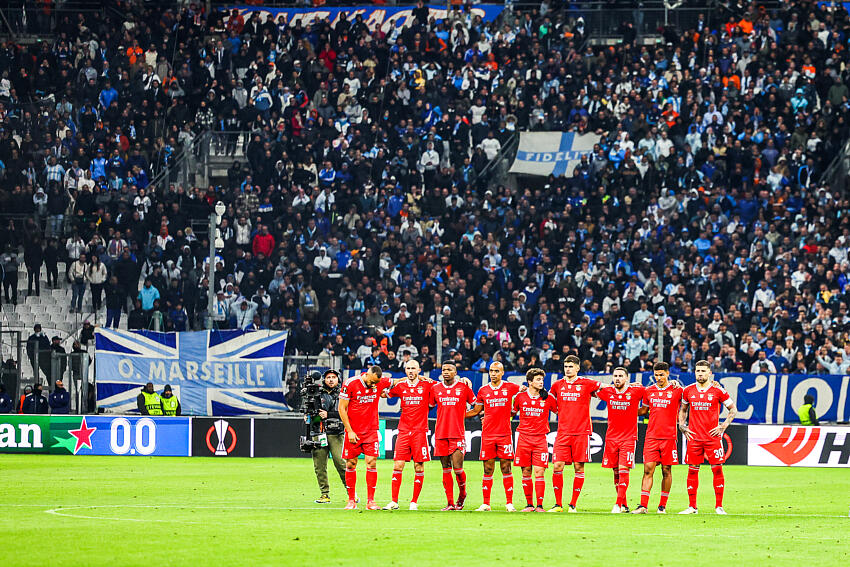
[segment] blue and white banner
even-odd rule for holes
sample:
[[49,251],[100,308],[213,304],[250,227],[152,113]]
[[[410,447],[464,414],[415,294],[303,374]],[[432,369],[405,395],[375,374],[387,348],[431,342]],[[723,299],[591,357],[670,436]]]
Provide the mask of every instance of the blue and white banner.
[[143,385],[151,381],[158,393],[169,383],[181,404],[182,412],[187,415],[231,415],[272,413],[290,410],[284,401],[283,380],[283,357],[287,336],[285,331],[213,331],[170,333],[139,331],[132,332],[98,328],[95,338],[95,365],[98,407],[109,413],[131,413],[136,411],[136,399]]
[[551,174],[557,177],[562,176],[571,177],[574,169],[580,161],[582,155],[590,155],[595,144],[599,143],[601,136],[594,134],[578,134],[567,132],[521,132],[517,154],[509,173],[532,175],[547,176]]
[[[413,24],[413,6],[365,6],[340,8],[336,7],[296,8],[274,8],[236,5],[226,8],[226,10],[238,9],[245,19],[252,12],[259,12],[261,21],[270,17],[276,23],[282,15],[288,26],[293,27],[299,23],[304,28],[309,28],[314,22],[326,19],[330,22],[331,28],[335,27],[341,15],[345,14],[348,21],[354,21],[357,15],[361,15],[365,24],[372,32],[380,28],[386,35],[397,28],[406,27]],[[471,17],[480,16],[485,23],[494,20],[504,9],[503,5],[483,5],[474,5],[471,9]],[[445,3],[441,5],[429,5],[429,17],[439,21],[445,19],[448,13]]]
[[[804,395],[811,394],[815,399],[815,411],[821,421],[844,422],[850,418],[848,403],[850,396],[850,376],[836,375],[738,374],[718,374],[714,376],[727,390],[734,401],[738,412],[735,423],[766,424],[798,423],[797,410],[803,403]],[[380,405],[381,414],[387,417],[400,415],[400,407],[398,398],[382,399]],[[469,379],[475,392],[488,381],[487,375],[477,372],[463,371],[458,374]],[[606,404],[595,397],[591,403],[591,418],[602,419],[607,417]],[[650,386],[654,381],[651,372],[632,374],[631,380]],[[686,385],[694,383],[694,374],[682,373],[671,377]],[[504,379],[519,384],[524,384],[524,375],[507,372]],[[546,374],[545,384],[548,389],[553,381],[561,378],[559,374]],[[611,375],[591,375],[606,384],[611,382]],[[439,380],[439,371],[432,371],[429,377]]]

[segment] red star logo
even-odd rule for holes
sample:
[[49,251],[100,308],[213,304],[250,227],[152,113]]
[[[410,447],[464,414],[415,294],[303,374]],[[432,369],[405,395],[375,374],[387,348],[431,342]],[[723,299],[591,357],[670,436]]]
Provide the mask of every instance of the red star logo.
[[86,446],[90,449],[92,449],[91,438],[92,434],[96,431],[96,427],[88,428],[85,416],[83,418],[79,429],[67,431],[76,438],[76,444],[74,450],[75,456],[79,450],[84,446]]

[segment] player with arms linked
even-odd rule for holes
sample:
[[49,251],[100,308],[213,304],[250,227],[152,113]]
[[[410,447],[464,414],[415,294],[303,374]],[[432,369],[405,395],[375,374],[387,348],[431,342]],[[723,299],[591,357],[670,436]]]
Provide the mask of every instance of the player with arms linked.
[[404,368],[407,378],[396,383],[388,390],[387,397],[398,397],[401,401],[401,410],[394,454],[394,465],[391,485],[392,499],[383,510],[395,510],[399,508],[398,500],[404,466],[406,462],[413,461],[415,474],[412,499],[409,506],[410,510],[418,510],[418,500],[424,480],[424,463],[430,461],[430,453],[428,441],[429,428],[428,423],[429,401],[431,389],[437,382],[421,377],[419,363],[412,360],[406,363]]
[[627,513],[629,509],[627,504],[626,493],[628,488],[630,468],[633,468],[637,437],[637,419],[639,407],[644,395],[645,388],[638,384],[630,384],[627,370],[621,366],[613,369],[613,385],[604,387],[597,392],[597,396],[607,403],[608,425],[605,442],[602,468],[612,468],[614,472],[614,481],[617,497],[612,513]]
[[631,513],[638,514],[646,514],[655,471],[658,464],[661,464],[662,474],[661,493],[657,513],[666,515],[666,507],[672,484],[672,465],[678,464],[677,441],[677,433],[676,428],[683,391],[677,382],[669,381],[669,364],[662,362],[656,362],[653,368],[654,376],[656,383],[647,387],[643,396],[643,407],[638,413],[644,415],[649,411],[649,421],[645,436],[643,453],[644,471],[641,488],[640,505]]
[[568,355],[564,361],[564,377],[554,382],[550,390],[551,395],[555,398],[558,421],[558,431],[553,451],[554,468],[553,473],[553,487],[556,503],[548,512],[562,512],[563,472],[565,464],[573,463],[575,472],[572,496],[569,505],[568,512],[576,512],[576,504],[584,483],[584,464],[590,461],[589,445],[592,428],[590,413],[590,400],[602,386],[599,381],[578,376],[581,361],[576,355]]
[[[443,484],[447,500],[447,504],[443,511],[462,510],[466,496],[466,477],[463,467],[465,448],[465,433],[464,420],[469,405],[475,402],[475,396],[468,384],[458,379],[455,365],[451,362],[444,362],[441,368],[442,382],[433,385],[430,391],[429,406],[438,408],[435,430],[435,456],[439,456],[443,470]],[[452,469],[454,472],[458,486],[458,498],[455,504],[453,490]]]
[[511,464],[514,457],[511,423],[513,399],[521,389],[519,385],[503,380],[504,366],[497,361],[491,364],[488,370],[490,382],[479,389],[474,408],[465,414],[467,418],[483,413],[481,438],[480,459],[483,463],[484,473],[482,481],[483,503],[477,511],[491,511],[491,493],[496,460],[499,460],[506,500],[506,509],[510,512],[516,511],[512,501],[514,485]]
[[[697,514],[697,492],[700,466],[706,459],[711,466],[715,496],[715,510],[717,514],[726,515],[722,505],[725,481],[722,468],[725,457],[722,442],[723,434],[737,413],[734,402],[725,389],[712,382],[713,375],[708,360],[699,360],[695,366],[696,383],[684,388],[682,405],[679,418],[680,428],[687,438],[687,447],[685,461],[688,465],[687,488],[689,506],[679,514]],[[729,410],[724,422],[719,423],[721,405]]]
[[366,463],[367,510],[376,510],[380,508],[374,501],[377,478],[376,464],[379,446],[379,437],[378,433],[379,423],[378,405],[382,392],[392,386],[392,381],[382,377],[382,369],[378,366],[370,366],[364,375],[348,380],[344,385],[339,396],[338,412],[345,429],[342,458],[346,460],[346,468],[345,475],[348,494],[348,503],[345,509],[356,509],[356,469],[359,454],[364,454]]
[[[519,417],[518,436],[514,464],[522,469],[522,484],[527,503],[522,512],[545,512],[543,505],[545,490],[545,471],[548,464],[549,450],[547,436],[550,430],[549,414],[556,409],[555,399],[546,392],[544,385],[544,371],[539,368],[531,368],[526,374],[528,390],[517,395],[513,403],[513,413]],[[536,491],[536,507],[533,501]]]

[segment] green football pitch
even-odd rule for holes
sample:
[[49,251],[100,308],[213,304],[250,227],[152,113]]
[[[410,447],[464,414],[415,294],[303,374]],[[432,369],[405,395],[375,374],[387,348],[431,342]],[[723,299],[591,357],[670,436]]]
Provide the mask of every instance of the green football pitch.
[[[494,480],[492,513],[437,511],[444,503],[439,463],[428,464],[419,512],[406,511],[412,488],[412,469],[406,469],[399,511],[343,511],[344,493],[337,477],[332,485],[333,504],[313,504],[318,493],[310,459],[248,459],[96,457],[0,455],[0,486],[4,487],[0,518],[0,565],[141,565],[389,565],[478,565],[497,561],[597,565],[633,564],[656,565],[772,565],[783,564],[846,565],[850,556],[850,470],[831,469],[726,467],[726,517],[715,516],[710,470],[702,467],[698,516],[675,515],[688,504],[684,488],[685,467],[675,467],[668,516],[655,515],[659,489],[657,480],[647,516],[611,515],[615,491],[610,471],[589,464],[578,514],[509,514],[503,511],[504,495],[498,471]],[[481,463],[467,462],[470,491],[467,509],[474,510],[480,503]],[[390,461],[379,461],[378,503],[389,501]],[[639,493],[639,470],[634,471],[628,495],[632,506]],[[365,475],[361,464],[357,491],[365,494]],[[518,477],[514,483],[518,504],[523,499]],[[553,503],[547,474],[547,507]]]

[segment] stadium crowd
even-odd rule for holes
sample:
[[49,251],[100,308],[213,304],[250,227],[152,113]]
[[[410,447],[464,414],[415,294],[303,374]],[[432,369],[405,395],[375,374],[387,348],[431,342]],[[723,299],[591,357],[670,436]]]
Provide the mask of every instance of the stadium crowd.
[[[31,273],[27,293],[40,293],[37,274],[44,267],[49,285],[73,288],[72,309],[81,310],[85,293],[114,327],[126,312],[130,329],[148,327],[159,312],[164,330],[203,328],[210,285],[204,277],[209,245],[193,231],[219,200],[226,206],[212,292],[224,327],[290,329],[292,352],[342,356],[347,369],[376,364],[397,372],[410,356],[429,371],[435,364],[437,313],[442,315],[444,351],[462,368],[484,371],[494,359],[519,372],[535,366],[558,371],[566,352],[577,351],[589,371],[652,369],[657,325],[665,325],[665,358],[676,372],[708,359],[716,371],[845,373],[850,367],[848,300],[850,228],[844,189],[820,184],[820,177],[848,139],[848,13],[807,0],[732,3],[686,29],[664,28],[658,44],[643,45],[628,22],[617,45],[597,47],[586,41],[585,22],[561,2],[548,0],[533,9],[507,9],[491,23],[458,9],[437,23],[420,2],[410,26],[389,35],[368,29],[361,17],[294,27],[254,13],[155,8],[143,3],[117,2],[111,10],[55,18],[55,39],[26,46],[8,42],[0,48],[0,207],[8,219],[1,238],[5,301],[16,303],[18,261]],[[566,178],[518,179],[518,187],[494,176],[488,166],[520,130],[569,131],[599,135],[599,144]],[[235,155],[239,131],[250,131],[245,164],[235,160],[221,186],[149,185],[207,130],[220,151]]]

